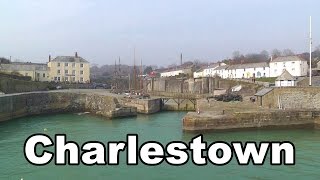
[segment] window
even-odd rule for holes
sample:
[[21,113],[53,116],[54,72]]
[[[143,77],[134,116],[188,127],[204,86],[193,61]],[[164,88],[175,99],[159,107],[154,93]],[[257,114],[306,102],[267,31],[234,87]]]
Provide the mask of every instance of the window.
[[75,82],[76,81],[75,77],[72,77],[72,81]]
[[57,70],[57,74],[60,74],[62,72],[59,70]]
[[60,63],[58,63],[57,66],[60,67]]
[[285,67],[286,66],[284,61],[283,63],[283,67]]
[[75,75],[76,71],[74,70],[72,70],[72,75]]
[[254,68],[254,72],[256,69],[257,68]]
[[44,72],[43,74],[43,78],[45,78],[46,77]]
[[80,64],[80,67],[83,68],[83,64]]
[[75,63],[72,63],[72,67],[74,68],[75,67]]
[[28,76],[28,73],[25,73],[25,76]]
[[80,80],[80,82],[83,82],[83,77],[81,77]]
[[80,74],[81,75],[83,75],[83,71],[81,69]]
[[57,81],[60,81],[60,77],[56,78],[59,80]]
[[54,80],[57,81],[57,77],[54,77]]
[[295,71],[295,68],[292,68],[292,71]]
[[265,67],[263,67],[263,70],[265,70]]
[[65,81],[68,81],[68,77],[65,77]]
[[65,63],[65,66],[68,66],[68,63]]
[[295,64],[295,62],[292,62],[292,64]]
[[37,73],[37,77],[40,77],[40,73]]
[[277,72],[277,69],[275,69],[274,72]]
[[244,70],[245,71],[246,71],[245,67]]
[[65,70],[65,74],[68,74],[68,70]]

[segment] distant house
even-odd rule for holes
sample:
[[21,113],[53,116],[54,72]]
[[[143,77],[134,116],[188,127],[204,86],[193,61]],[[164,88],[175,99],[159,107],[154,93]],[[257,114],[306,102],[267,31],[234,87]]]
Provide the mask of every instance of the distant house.
[[227,68],[228,72],[228,78],[238,79],[243,78],[251,78],[255,77],[258,78],[265,77],[269,77],[269,72],[270,72],[268,63],[266,62],[263,62],[259,63],[252,63],[242,64],[232,65]]
[[187,75],[192,76],[193,74],[193,67],[195,66],[191,65],[182,65],[180,66],[179,66],[171,68],[166,69],[161,71],[160,73],[160,77],[173,77],[181,75]]
[[50,55],[49,58],[48,66],[50,69],[50,79],[51,81],[64,82],[72,82],[89,83],[90,81],[90,65],[88,61],[81,57],[79,57],[76,51],[75,56],[58,56],[52,60]]
[[213,74],[216,76],[218,76],[222,78],[228,78],[228,70],[227,72],[228,65],[222,65],[218,67],[213,70]]
[[298,56],[284,56],[282,57],[278,57],[270,61],[270,77],[276,77],[280,76],[283,72],[284,69],[288,71],[292,76],[306,76],[308,73],[308,65],[307,60],[304,59]]
[[196,78],[200,78],[204,77],[204,70],[205,69],[201,68],[199,69],[192,74],[194,74],[193,77]]
[[14,74],[19,74],[23,76],[27,76],[31,77],[31,80],[34,81],[50,81],[49,75],[49,71],[47,65],[47,64],[36,63],[26,62],[14,62],[6,64],[1,64],[0,67],[0,72],[2,72]]
[[278,87],[296,86],[296,83],[297,79],[293,76],[285,69],[282,74],[278,77],[277,78],[275,81],[275,86]]

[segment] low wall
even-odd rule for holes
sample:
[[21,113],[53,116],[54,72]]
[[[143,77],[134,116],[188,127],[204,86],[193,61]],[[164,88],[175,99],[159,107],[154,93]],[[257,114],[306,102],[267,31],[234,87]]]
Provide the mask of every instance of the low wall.
[[277,110],[279,111],[263,112],[244,112],[236,113],[233,115],[219,115],[215,114],[205,113],[198,114],[194,112],[191,112],[186,115],[183,120],[183,129],[187,131],[199,131],[210,130],[217,131],[226,130],[243,129],[258,128],[293,127],[310,127],[315,128],[319,127],[320,117],[320,111],[291,111]]
[[146,114],[150,114],[158,112],[161,110],[161,99],[157,98],[155,99],[122,99],[122,104],[126,106],[132,107],[136,107],[138,113]]
[[94,114],[103,116],[109,118],[113,118],[127,116],[133,116],[137,114],[137,108],[133,107],[128,107],[124,106],[119,103],[117,98],[109,96],[104,95],[92,94],[86,94],[67,92],[33,92],[31,93],[24,93],[18,94],[4,95],[0,96],[0,121],[2,121],[25,116],[32,115],[51,113],[70,112],[80,112],[89,111]]
[[271,108],[279,108],[279,107],[283,109],[320,109],[320,87],[278,87],[280,88],[275,88],[271,91],[263,96],[259,98],[259,102],[262,107]]

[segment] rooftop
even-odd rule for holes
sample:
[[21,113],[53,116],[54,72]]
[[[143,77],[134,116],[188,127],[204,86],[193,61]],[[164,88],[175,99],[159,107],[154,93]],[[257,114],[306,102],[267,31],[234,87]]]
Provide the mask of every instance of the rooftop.
[[297,79],[293,76],[285,69],[282,74],[278,77],[277,76],[276,81],[284,81],[289,80],[293,81]]
[[263,96],[267,94],[268,93],[274,89],[272,88],[265,88],[261,90],[256,93],[255,96]]
[[77,56],[78,57],[74,56],[58,56],[52,60],[50,61],[53,62],[78,62],[89,63],[89,62],[82,58],[83,57]]
[[279,62],[294,61],[306,61],[306,60],[300,57],[295,55],[296,56],[281,56],[276,58],[271,61],[272,62]]
[[268,67],[268,63],[266,62],[263,62],[259,63],[251,63],[241,64],[231,65],[227,68],[230,69],[239,69],[252,68],[267,67]]

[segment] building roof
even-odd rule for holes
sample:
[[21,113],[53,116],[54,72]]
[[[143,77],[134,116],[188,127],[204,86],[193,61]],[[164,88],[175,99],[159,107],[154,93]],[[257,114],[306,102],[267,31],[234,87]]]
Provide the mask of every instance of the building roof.
[[273,88],[265,88],[261,90],[256,93],[255,96],[263,96],[267,94],[273,90]]
[[263,62],[259,63],[251,63],[241,64],[231,65],[227,68],[231,70],[232,69],[239,69],[252,68],[267,67],[268,67],[268,63],[266,62]]
[[58,56],[52,60],[50,61],[53,62],[76,62],[89,63],[88,61],[79,56],[75,57],[77,56]]
[[214,69],[217,70],[223,70],[228,68],[228,65],[224,65],[220,66]]
[[282,74],[278,77],[277,76],[276,81],[284,81],[289,80],[293,81],[297,79],[293,76],[285,69]]
[[272,60],[271,62],[279,62],[294,61],[306,61],[306,60],[298,56],[281,56],[279,57],[278,57]]
[[219,67],[219,63],[214,63],[210,64],[207,66],[202,69],[209,69]]
[[44,71],[48,70],[47,64],[36,63],[22,62],[12,62],[14,63],[6,64],[1,64],[0,67],[0,72],[1,70],[14,71]]

